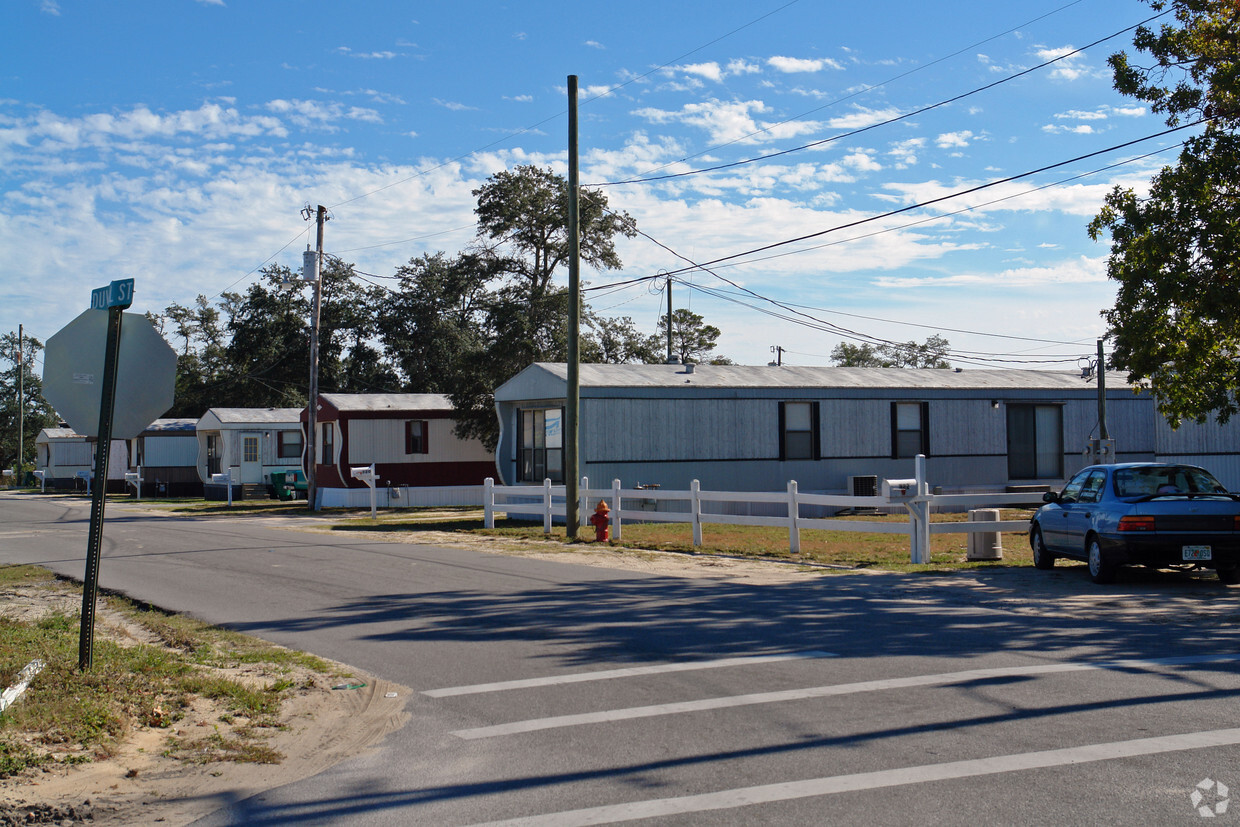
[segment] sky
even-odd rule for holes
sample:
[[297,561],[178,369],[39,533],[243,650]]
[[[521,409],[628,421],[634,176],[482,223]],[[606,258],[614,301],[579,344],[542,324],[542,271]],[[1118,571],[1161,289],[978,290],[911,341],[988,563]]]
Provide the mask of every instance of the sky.
[[578,77],[580,179],[634,219],[642,235],[619,241],[620,271],[583,270],[590,309],[653,333],[666,305],[663,273],[671,273],[673,307],[690,309],[722,331],[716,352],[740,364],[782,363],[826,366],[836,345],[948,338],[953,366],[1070,369],[1094,353],[1116,291],[1105,275],[1109,241],[1092,242],[1085,229],[1112,187],[1145,188],[1151,175],[1173,159],[1186,131],[1143,140],[1167,129],[1158,115],[1113,91],[1107,56],[1133,47],[1131,27],[1156,14],[1139,0],[1065,0],[836,3],[811,0],[749,2],[452,2],[276,0],[7,0],[0,73],[0,329],[47,339],[90,305],[90,290],[118,279],[135,279],[134,312],[155,312],[249,287],[269,263],[297,269],[314,227],[301,216],[307,204],[328,207],[324,249],[387,287],[396,268],[426,253],[465,251],[475,238],[473,191],[498,171],[529,163],[568,173],[568,76]]

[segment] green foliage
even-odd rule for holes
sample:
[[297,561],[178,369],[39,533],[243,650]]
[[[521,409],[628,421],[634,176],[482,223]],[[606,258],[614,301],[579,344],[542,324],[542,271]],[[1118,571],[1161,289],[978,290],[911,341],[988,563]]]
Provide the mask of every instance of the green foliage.
[[862,344],[856,345],[843,342],[836,346],[830,355],[834,365],[846,367],[881,367],[947,369],[951,366],[945,358],[950,351],[950,343],[944,337],[933,335],[920,344],[913,341],[901,344],[879,345]]
[[[712,361],[711,354],[721,333],[720,328],[704,323],[703,317],[686,309],[680,309],[672,311],[672,355],[682,363]],[[657,340],[661,343],[666,341],[668,326],[666,315],[659,319]]]
[[[16,469],[19,457],[18,442],[20,433],[22,445],[20,453],[26,470],[34,470],[35,442],[40,430],[57,424],[55,413],[41,396],[41,379],[32,368],[44,346],[38,339],[14,331],[0,336],[0,467]],[[19,407],[19,389],[22,403]]]
[[1115,305],[1104,313],[1114,345],[1111,365],[1128,371],[1130,382],[1148,384],[1163,415],[1175,426],[1185,419],[1204,422],[1212,415],[1224,423],[1238,410],[1235,392],[1240,385],[1240,306],[1236,302],[1237,252],[1240,248],[1240,195],[1235,174],[1240,165],[1240,141],[1235,133],[1240,82],[1240,25],[1235,4],[1226,0],[1158,0],[1150,4],[1156,9],[1172,8],[1176,24],[1165,23],[1156,31],[1141,27],[1134,36],[1134,46],[1154,61],[1148,66],[1136,66],[1124,52],[1110,57],[1116,90],[1148,102],[1173,125],[1207,118],[1203,133],[1187,140],[1176,163],[1161,170],[1152,181],[1148,196],[1116,187],[1087,229],[1095,241],[1109,233],[1112,242],[1107,275],[1119,284]]

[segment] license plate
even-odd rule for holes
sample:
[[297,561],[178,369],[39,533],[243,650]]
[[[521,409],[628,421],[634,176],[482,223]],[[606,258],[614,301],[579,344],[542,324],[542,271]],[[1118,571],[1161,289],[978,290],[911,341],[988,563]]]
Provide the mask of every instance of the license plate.
[[1211,546],[1182,546],[1182,559],[1185,561],[1208,561],[1212,559],[1212,550]]

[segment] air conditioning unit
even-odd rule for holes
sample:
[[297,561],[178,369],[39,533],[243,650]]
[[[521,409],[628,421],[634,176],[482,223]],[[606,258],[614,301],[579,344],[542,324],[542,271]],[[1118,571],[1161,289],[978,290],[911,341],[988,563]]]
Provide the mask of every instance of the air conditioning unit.
[[849,496],[870,497],[878,496],[878,489],[879,481],[877,476],[873,475],[847,476],[847,490]]

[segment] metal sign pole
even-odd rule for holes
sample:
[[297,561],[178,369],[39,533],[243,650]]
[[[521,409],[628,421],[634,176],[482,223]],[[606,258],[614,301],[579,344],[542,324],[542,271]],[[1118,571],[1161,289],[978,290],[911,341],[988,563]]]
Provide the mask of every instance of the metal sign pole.
[[92,490],[92,503],[82,603],[79,651],[79,669],[90,669],[93,662],[93,636],[106,492],[118,360],[123,308],[118,306],[108,308],[109,314],[101,404],[95,463],[95,483]]

